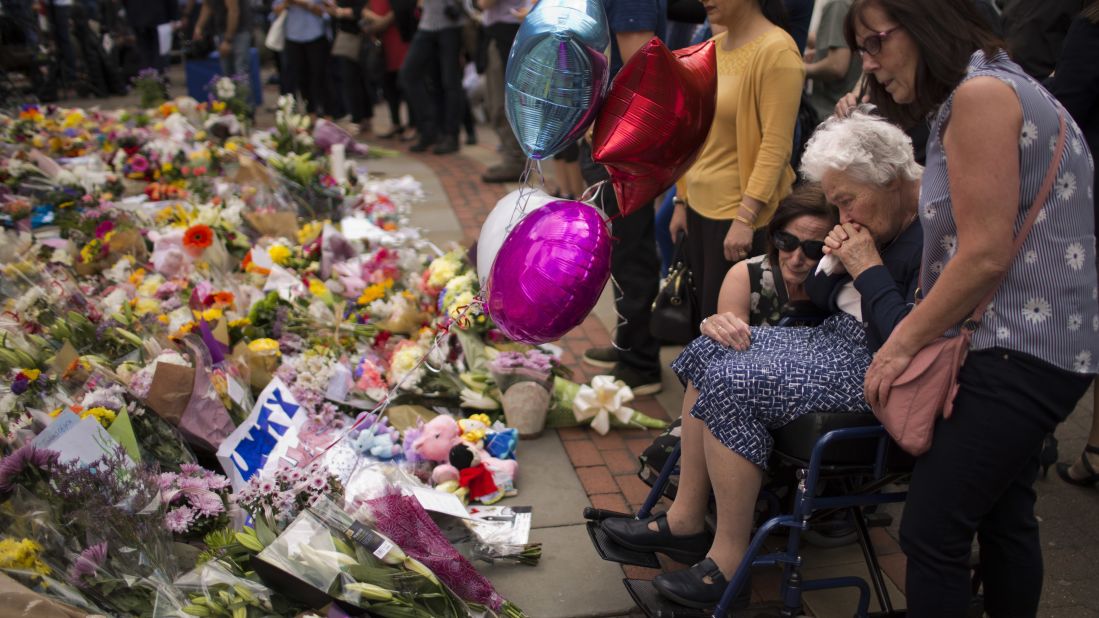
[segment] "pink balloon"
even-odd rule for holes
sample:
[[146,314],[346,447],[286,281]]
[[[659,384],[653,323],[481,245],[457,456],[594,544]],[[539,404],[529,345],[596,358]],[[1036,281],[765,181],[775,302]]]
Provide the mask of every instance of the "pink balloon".
[[531,344],[538,344],[558,339],[585,319],[596,303],[610,276],[611,238],[603,215],[592,206],[579,202],[561,200],[550,203],[528,214],[508,235],[498,253],[486,284],[487,312],[506,336],[516,341]]

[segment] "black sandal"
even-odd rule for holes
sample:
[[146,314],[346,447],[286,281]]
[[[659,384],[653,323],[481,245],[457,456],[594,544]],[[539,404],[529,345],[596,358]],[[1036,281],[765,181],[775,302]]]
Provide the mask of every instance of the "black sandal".
[[1085,448],[1080,460],[1088,474],[1084,477],[1078,479],[1071,476],[1070,472],[1071,464],[1061,463],[1057,463],[1057,471],[1059,476],[1065,481],[1074,485],[1088,487],[1099,483],[1099,473],[1091,464],[1087,456],[1088,453],[1099,455],[1099,446],[1093,446],[1088,443]]

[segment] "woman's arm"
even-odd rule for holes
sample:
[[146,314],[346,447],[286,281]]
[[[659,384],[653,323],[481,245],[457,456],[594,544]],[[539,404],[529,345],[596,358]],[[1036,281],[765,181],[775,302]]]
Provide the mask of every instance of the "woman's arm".
[[790,163],[794,132],[804,80],[804,66],[795,50],[784,50],[772,65],[764,69],[764,82],[761,86],[757,103],[762,137],[755,163],[748,179],[742,179],[742,195],[764,204],[770,203],[778,189],[779,182]]
[[[743,351],[751,345],[749,323],[751,291],[747,261],[741,261],[733,266],[726,274],[720,290],[716,314],[705,319],[701,327],[702,334],[711,338],[726,346]],[[775,276],[782,276],[776,272]]]
[[896,328],[876,356],[866,377],[866,394],[869,404],[876,405],[887,398],[889,385],[907,366],[917,351],[969,315],[983,296],[996,286],[1013,261],[1013,228],[1019,209],[1020,167],[1018,148],[1022,119],[1021,105],[1013,90],[997,78],[977,77],[961,85],[954,96],[953,111],[943,138],[950,181],[949,185],[957,231],[957,253],[947,264],[931,292]]

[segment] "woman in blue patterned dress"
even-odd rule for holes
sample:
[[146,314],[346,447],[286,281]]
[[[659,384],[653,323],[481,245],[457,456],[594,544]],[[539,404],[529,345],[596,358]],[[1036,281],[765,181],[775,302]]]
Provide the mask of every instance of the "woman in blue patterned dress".
[[[834,314],[816,328],[750,327],[731,313],[720,313],[703,320],[702,336],[690,344],[672,366],[687,387],[682,409],[681,472],[676,498],[668,512],[644,520],[606,519],[602,526],[610,538],[629,548],[662,552],[694,567],[660,575],[654,582],[660,593],[679,603],[695,607],[714,606],[747,549],[756,499],[772,445],[771,431],[811,411],[870,412],[863,398],[863,377],[874,352],[908,311],[914,296],[922,238],[916,214],[921,168],[914,162],[910,139],[896,126],[861,112],[846,119],[834,119],[819,127],[803,154],[803,173],[821,184],[827,200],[839,208],[840,220],[824,240],[832,270],[809,277],[804,290],[817,303]],[[713,539],[704,532],[704,519],[711,487],[717,502],[717,530]]]
[[[937,422],[930,451],[917,459],[901,527],[901,545],[907,555],[906,593],[909,617],[965,617],[970,606],[970,555],[974,535],[979,540],[985,611],[992,616],[1035,616],[1043,579],[1034,490],[1042,441],[1072,410],[1091,382],[1099,356],[1099,317],[1093,213],[1093,164],[1079,127],[1049,93],[1014,64],[968,3],[955,0],[855,0],[846,23],[847,42],[861,53],[871,100],[888,119],[902,123],[931,116],[932,122],[920,195],[920,212],[924,233],[922,300],[877,353],[865,379],[866,396],[871,405],[888,399],[890,385],[922,347],[942,335],[953,336],[984,295],[996,291],[991,304],[973,335],[950,419]],[[1034,205],[1058,146],[1062,118],[1067,129],[1052,191],[1042,204]],[[1017,255],[1012,240],[1033,207],[1042,209]]]

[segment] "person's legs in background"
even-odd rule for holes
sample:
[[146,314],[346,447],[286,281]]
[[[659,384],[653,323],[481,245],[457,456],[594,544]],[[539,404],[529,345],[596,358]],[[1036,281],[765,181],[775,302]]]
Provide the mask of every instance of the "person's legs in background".
[[1099,483],[1099,384],[1093,384],[1093,410],[1090,430],[1084,452],[1071,463],[1057,463],[1057,470],[1062,479],[1070,483],[1085,486],[1091,486]]
[[432,67],[438,63],[438,33],[418,30],[413,37],[400,72],[400,82],[403,86],[410,112],[410,118],[415,121],[419,136],[419,141],[409,149],[414,152],[424,152],[438,140],[438,129],[435,102],[429,98],[427,78],[432,71]]
[[[638,395],[654,394],[662,390],[660,353],[660,344],[649,331],[652,303],[658,291],[659,269],[654,229],[655,212],[652,201],[626,216],[618,218],[619,208],[614,191],[608,187],[599,193],[600,207],[613,219],[612,234],[617,240],[612,249],[611,274],[620,289],[616,295],[615,307],[620,319],[614,333],[614,349],[594,348],[585,353],[585,360],[592,356],[599,360],[608,355],[614,363],[611,375],[626,383]],[[582,142],[580,149],[580,166],[586,183],[590,185],[609,178],[605,168],[591,160],[590,146]]]
[[[59,54],[60,66],[60,81],[63,91],[75,87],[76,75],[76,63],[71,24],[71,6],[59,6],[49,1],[48,6],[48,16]],[[147,64],[155,68],[160,69],[160,64]],[[153,34],[155,43],[155,32],[155,28]]]
[[386,138],[399,137],[402,133],[405,125],[401,121],[401,92],[399,82],[399,73],[395,71],[385,71],[382,77],[382,93],[387,105],[390,117],[391,127],[390,131],[380,137]]
[[360,135],[368,135],[371,131],[371,121],[373,117],[373,102],[370,94],[365,72],[361,63],[346,57],[332,57],[338,62],[342,81],[344,100],[352,122],[357,128]]
[[303,72],[298,73],[299,79],[307,105],[307,112],[311,114],[327,113],[325,106],[328,71],[326,69],[329,41],[324,35],[302,44]]
[[437,68],[441,93],[439,99],[443,105],[440,137],[433,151],[436,154],[446,154],[458,151],[458,134],[465,107],[465,98],[461,80],[462,75],[461,54],[463,44],[461,27],[444,28],[436,33],[437,40],[436,53],[433,60]]
[[284,49],[280,57],[283,62],[283,68],[280,78],[280,92],[293,96],[300,96],[304,99],[305,82],[301,77],[306,69],[306,61],[305,44],[287,40]]
[[[483,182],[517,182],[525,169],[526,158],[507,119],[505,109],[505,85],[504,74],[511,43],[518,29],[517,24],[494,24],[486,29],[490,41],[487,53],[487,64],[485,72],[486,105],[489,123],[499,140],[501,161],[489,167],[482,176]],[[561,187],[560,191],[568,193],[564,186],[566,181],[558,175],[557,182]]]

